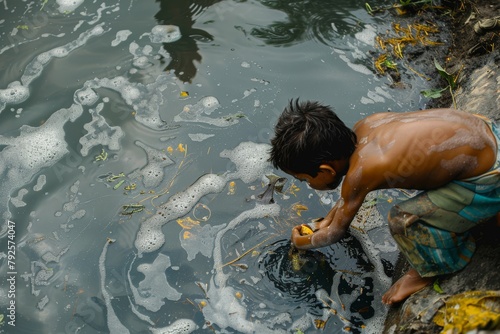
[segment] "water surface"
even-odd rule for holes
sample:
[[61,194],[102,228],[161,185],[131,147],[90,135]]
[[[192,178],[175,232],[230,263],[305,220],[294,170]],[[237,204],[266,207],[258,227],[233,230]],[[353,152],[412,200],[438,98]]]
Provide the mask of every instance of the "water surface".
[[[386,110],[405,111],[425,106],[417,91],[426,84],[411,74],[406,74],[415,89],[403,91],[391,89],[389,79],[377,76],[372,66],[373,37],[387,28],[389,16],[372,17],[367,14],[362,1],[124,1],[112,3],[85,0],[33,2],[4,0],[0,5],[0,167],[0,212],[2,216],[0,263],[2,277],[15,276],[15,297],[2,298],[0,308],[4,318],[0,331],[7,333],[137,333],[178,332],[182,333],[321,332],[327,331],[378,332],[386,310],[379,300],[388,284],[397,251],[381,216],[392,201],[405,196],[397,191],[372,194],[347,238],[331,247],[298,255],[290,252],[289,235],[293,226],[326,214],[338,196],[336,192],[320,193],[288,179],[283,193],[274,193],[274,204],[258,201],[269,181],[265,175],[278,174],[266,161],[273,125],[290,98],[313,99],[331,105],[349,126],[368,114]],[[1,281],[2,296],[9,296],[10,281]],[[8,259],[10,245],[15,245],[15,258]],[[15,300],[15,312],[6,308]],[[9,321],[15,313],[15,327]]]

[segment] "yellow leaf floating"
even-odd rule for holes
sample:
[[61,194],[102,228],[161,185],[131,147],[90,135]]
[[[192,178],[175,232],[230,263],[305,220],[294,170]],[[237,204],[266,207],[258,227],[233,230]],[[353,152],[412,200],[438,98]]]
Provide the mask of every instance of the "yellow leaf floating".
[[232,180],[229,184],[228,195],[234,195],[236,190],[236,183],[233,181]]
[[192,233],[191,233],[188,231],[184,231],[183,235],[183,239],[188,239],[192,237]]
[[452,296],[446,300],[445,304],[435,315],[433,321],[438,325],[444,328],[441,333],[446,333],[450,332],[459,334],[468,332],[474,329],[496,329],[500,324],[500,291],[470,291]]
[[303,211],[307,211],[308,209],[308,207],[304,205],[299,203],[295,203],[292,207],[292,210],[294,210],[298,216],[301,216],[301,212]]
[[179,143],[178,147],[177,148],[178,151],[182,153],[186,152],[186,149],[182,143]]
[[184,98],[189,96],[189,93],[186,91],[181,91],[180,93],[180,97]]
[[174,150],[172,147],[173,146],[169,146],[168,148],[167,146],[167,152],[170,154],[172,154]]
[[181,219],[177,219],[177,223],[183,228],[188,230],[194,228],[192,227],[197,226],[201,223],[200,222],[189,217],[188,217]]
[[326,322],[326,321],[319,319],[314,319],[315,327],[318,329],[324,329]]
[[288,192],[293,195],[296,196],[296,192],[297,192],[301,189],[298,187],[294,184],[293,184],[288,188]]

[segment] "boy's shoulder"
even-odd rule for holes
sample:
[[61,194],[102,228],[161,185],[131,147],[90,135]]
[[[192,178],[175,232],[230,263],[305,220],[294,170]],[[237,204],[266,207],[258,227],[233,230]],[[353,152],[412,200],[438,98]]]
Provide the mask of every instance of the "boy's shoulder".
[[[356,124],[355,130],[358,140],[357,147],[350,160],[350,171],[347,176],[356,176],[362,169],[362,175],[358,182],[367,183],[374,187],[383,187],[391,185],[395,182],[387,182],[387,175],[397,176],[397,187],[418,187],[429,188],[435,185],[447,183],[456,177],[461,178],[473,176],[490,166],[496,143],[489,132],[486,123],[481,119],[471,114],[449,109],[433,109],[424,111],[401,113],[384,113],[371,115]],[[484,149],[477,151],[477,146]],[[392,181],[395,177],[389,177]]]

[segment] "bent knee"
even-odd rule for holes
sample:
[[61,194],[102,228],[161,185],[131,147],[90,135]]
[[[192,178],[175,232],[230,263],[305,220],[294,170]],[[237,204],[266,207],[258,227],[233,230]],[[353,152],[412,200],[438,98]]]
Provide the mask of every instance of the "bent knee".
[[405,228],[409,226],[419,219],[419,217],[411,213],[402,210],[399,206],[395,205],[391,209],[388,215],[388,224],[391,235],[405,235]]

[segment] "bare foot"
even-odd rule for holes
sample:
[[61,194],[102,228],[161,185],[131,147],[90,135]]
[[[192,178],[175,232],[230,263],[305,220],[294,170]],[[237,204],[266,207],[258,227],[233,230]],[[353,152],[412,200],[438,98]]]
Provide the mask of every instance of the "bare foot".
[[386,304],[391,305],[402,301],[414,293],[420,290],[426,286],[432,283],[434,279],[433,277],[421,277],[415,269],[410,269],[408,272],[389,288],[389,290],[384,294],[382,298],[382,302]]

